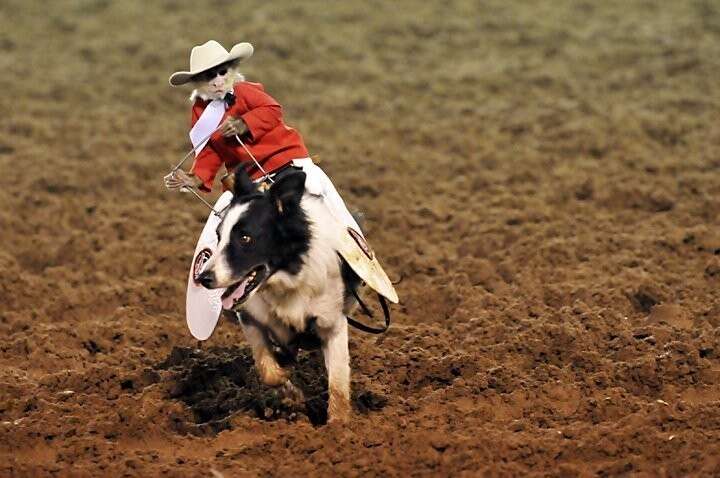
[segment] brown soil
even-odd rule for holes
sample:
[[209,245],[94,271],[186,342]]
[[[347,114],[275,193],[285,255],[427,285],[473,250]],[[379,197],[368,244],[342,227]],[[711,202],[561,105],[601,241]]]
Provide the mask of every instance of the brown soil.
[[[715,1],[504,2],[500,1],[331,3],[210,2],[201,13],[173,0],[142,2],[5,0],[0,8],[0,106],[6,115],[0,123],[0,267],[0,476],[199,476],[616,475],[675,476],[720,474],[720,50],[720,9]],[[245,71],[285,105],[287,121],[299,129],[349,204],[366,212],[370,239],[393,277],[402,277],[392,330],[380,337],[351,333],[354,420],[346,427],[324,425],[323,365],[316,353],[302,353],[293,373],[309,400],[292,406],[258,383],[240,329],[225,318],[211,340],[201,345],[192,339],[184,324],[184,286],[193,247],[208,211],[190,196],[165,192],[161,178],[188,148],[186,91],[167,87],[169,73],[186,67],[189,47],[210,37],[225,43],[252,40],[257,50]]]

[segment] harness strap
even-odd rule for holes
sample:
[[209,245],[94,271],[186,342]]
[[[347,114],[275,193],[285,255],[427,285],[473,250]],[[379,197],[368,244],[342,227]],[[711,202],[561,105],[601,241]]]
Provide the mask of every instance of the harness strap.
[[[364,332],[374,334],[380,334],[386,332],[390,326],[391,320],[389,309],[385,297],[378,293],[377,297],[383,311],[385,322],[384,327],[378,328],[372,327],[359,322],[347,316],[346,317],[348,324]],[[359,297],[356,290],[353,290],[353,294],[364,314],[370,318],[374,318],[372,311],[367,306]]]
[[[303,333],[289,344],[285,345],[277,337],[271,328],[260,322],[250,315],[239,312],[235,312],[238,319],[247,325],[255,327],[260,330],[265,340],[270,346],[274,356],[283,367],[296,361],[298,348],[304,344],[306,338]],[[389,308],[385,297],[378,293],[377,297],[383,311],[385,322],[384,327],[379,328],[371,327],[346,316],[348,324],[364,332],[374,334],[381,334],[388,330],[391,322]],[[353,290],[353,294],[364,314],[373,319],[374,315],[367,305],[359,297],[356,290]],[[319,342],[310,341],[314,347],[319,346]],[[310,329],[314,328],[314,320],[310,325]],[[310,330],[310,335],[317,334]]]

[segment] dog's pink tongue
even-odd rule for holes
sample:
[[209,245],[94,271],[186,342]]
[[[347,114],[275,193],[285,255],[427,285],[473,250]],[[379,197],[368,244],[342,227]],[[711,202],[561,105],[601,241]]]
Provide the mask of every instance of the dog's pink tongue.
[[233,293],[226,297],[222,299],[222,305],[224,309],[228,310],[232,309],[236,299],[239,299],[243,294],[246,286],[246,282],[242,282],[236,289]]

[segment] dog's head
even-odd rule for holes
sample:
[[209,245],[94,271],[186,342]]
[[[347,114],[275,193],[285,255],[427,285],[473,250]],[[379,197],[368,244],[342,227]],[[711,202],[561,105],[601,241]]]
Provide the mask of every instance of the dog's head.
[[309,222],[300,204],[305,188],[305,173],[300,171],[287,173],[278,178],[266,192],[260,192],[240,166],[235,176],[234,196],[217,230],[219,245],[197,279],[205,288],[228,288],[223,297],[223,308],[230,309],[240,306],[276,272],[283,271],[294,274],[301,269],[304,254],[309,250],[310,235]]

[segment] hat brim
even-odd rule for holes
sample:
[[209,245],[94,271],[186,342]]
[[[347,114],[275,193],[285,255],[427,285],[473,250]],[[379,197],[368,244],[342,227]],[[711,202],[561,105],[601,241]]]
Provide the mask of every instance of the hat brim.
[[202,69],[195,71],[182,71],[173,73],[168,80],[171,86],[179,86],[187,83],[191,81],[192,77],[226,62],[233,61],[241,62],[246,60],[252,56],[254,50],[252,44],[244,42],[234,45],[227,56],[214,61],[208,66]]

